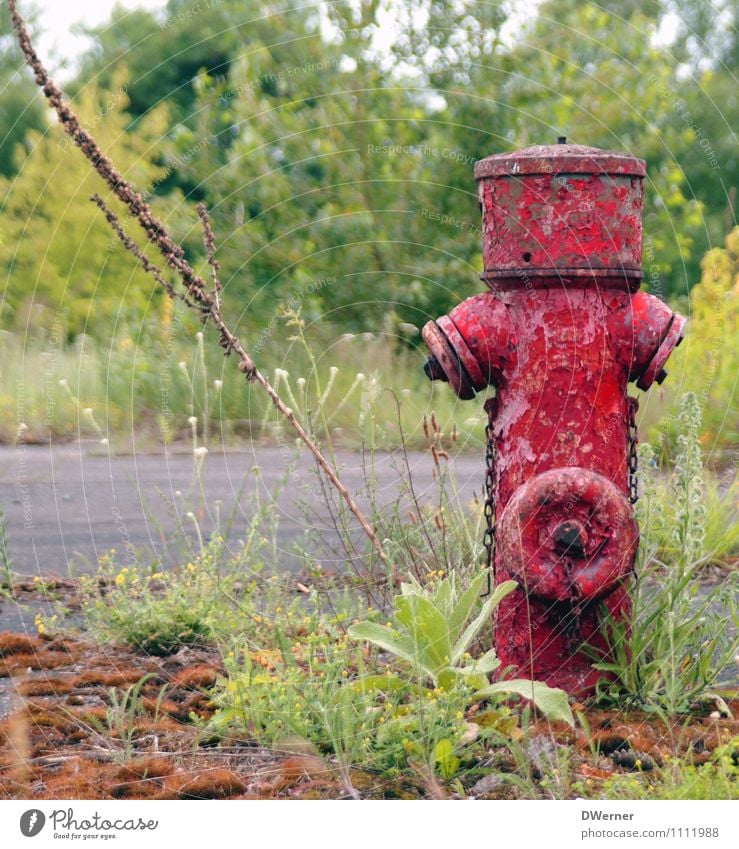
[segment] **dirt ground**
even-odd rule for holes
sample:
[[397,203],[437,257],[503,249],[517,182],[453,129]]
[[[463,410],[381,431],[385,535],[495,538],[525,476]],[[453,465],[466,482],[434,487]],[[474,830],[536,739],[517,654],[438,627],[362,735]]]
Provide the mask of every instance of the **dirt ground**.
[[[9,686],[12,701],[10,713],[0,721],[0,798],[46,799],[339,798],[348,794],[332,759],[296,746],[292,752],[268,751],[248,739],[209,739],[199,723],[214,713],[209,694],[222,670],[215,652],[184,649],[166,658],[144,656],[124,650],[61,637],[48,639],[5,631],[0,634],[0,676]],[[649,772],[672,756],[689,754],[696,765],[706,762],[715,748],[739,735],[739,720],[696,715],[677,737],[661,722],[644,714],[585,710],[589,737],[579,722],[575,729],[539,720],[533,724],[532,738],[540,749],[563,743],[573,746],[569,764],[573,777],[594,786],[620,772]],[[448,792],[425,777],[396,779],[354,769],[350,783],[365,798],[421,798]],[[510,798],[510,786],[490,775],[466,789],[466,795],[481,798]],[[138,709],[133,713],[113,709],[143,676],[148,676],[138,691]],[[739,699],[730,705],[734,716],[739,715]],[[497,763],[498,769],[514,768],[503,760]]]

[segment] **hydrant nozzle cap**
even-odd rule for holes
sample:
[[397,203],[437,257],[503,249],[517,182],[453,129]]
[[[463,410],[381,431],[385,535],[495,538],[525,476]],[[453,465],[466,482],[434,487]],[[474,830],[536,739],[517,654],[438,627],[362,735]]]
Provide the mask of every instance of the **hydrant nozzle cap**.
[[479,180],[490,177],[507,176],[515,176],[527,174],[605,174],[644,177],[646,173],[645,161],[621,152],[603,150],[595,147],[567,143],[566,137],[562,136],[555,145],[535,145],[508,153],[495,154],[478,161],[474,167],[475,178]]

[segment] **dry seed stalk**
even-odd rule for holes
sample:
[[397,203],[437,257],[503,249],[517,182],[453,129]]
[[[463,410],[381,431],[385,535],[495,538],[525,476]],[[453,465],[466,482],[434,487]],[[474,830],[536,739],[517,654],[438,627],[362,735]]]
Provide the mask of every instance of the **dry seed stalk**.
[[387,557],[376,533],[330,464],[264,375],[258,370],[250,356],[226,324],[221,313],[220,294],[222,287],[218,277],[219,264],[215,258],[215,241],[205,205],[199,203],[197,211],[203,230],[208,262],[212,270],[213,290],[194,270],[185,258],[183,249],[174,242],[163,223],[159,221],[141,195],[128,183],[109,158],[104,155],[94,139],[84,128],[41,62],[34,48],[23,19],[18,12],[15,0],[6,0],[19,45],[27,63],[34,72],[36,82],[57,114],[61,124],[112,191],[127,207],[131,216],[137,220],[147,236],[147,240],[158,248],[168,267],[178,274],[188,295],[177,293],[165,280],[161,271],[148,260],[141,249],[124,231],[115,215],[100,196],[95,195],[91,198],[103,212],[108,223],[122,243],[165,290],[170,297],[178,296],[189,306],[200,311],[203,324],[210,320],[219,332],[219,343],[227,356],[235,352],[239,358],[238,367],[248,381],[259,383],[267,393],[276,409],[285,417],[301,440],[307,447],[333,487],[337,490],[367,536],[381,560],[387,564]]

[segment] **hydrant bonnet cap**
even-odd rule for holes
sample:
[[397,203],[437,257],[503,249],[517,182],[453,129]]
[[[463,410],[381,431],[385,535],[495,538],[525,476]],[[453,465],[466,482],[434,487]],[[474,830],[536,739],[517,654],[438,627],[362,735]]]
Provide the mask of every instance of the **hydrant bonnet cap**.
[[645,161],[623,153],[603,150],[595,147],[572,144],[556,144],[554,145],[533,145],[514,152],[495,154],[478,161],[475,165],[474,171],[476,179],[499,176],[514,176],[528,174],[575,174],[579,173],[594,174],[625,175],[639,177],[644,177],[646,173]]

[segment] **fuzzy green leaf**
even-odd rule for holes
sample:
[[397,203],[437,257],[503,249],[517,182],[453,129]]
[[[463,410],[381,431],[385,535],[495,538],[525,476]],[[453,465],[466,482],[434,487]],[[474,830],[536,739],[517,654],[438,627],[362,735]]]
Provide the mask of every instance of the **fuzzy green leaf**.
[[516,581],[507,581],[497,585],[490,598],[486,601],[477,617],[470,623],[454,646],[451,653],[451,664],[456,665],[479,632],[490,619],[493,611],[502,599],[514,591],[517,586]]
[[377,646],[381,649],[387,651],[408,662],[415,665],[418,661],[412,640],[406,636],[399,634],[391,629],[372,622],[363,622],[350,626],[347,633],[352,639],[365,640]]
[[518,695],[531,700],[539,711],[552,721],[563,721],[572,727],[574,726],[574,718],[568,700],[568,696],[562,689],[552,688],[542,682],[532,681],[524,679],[513,679],[493,683],[474,694],[474,700],[480,700],[501,695]]

